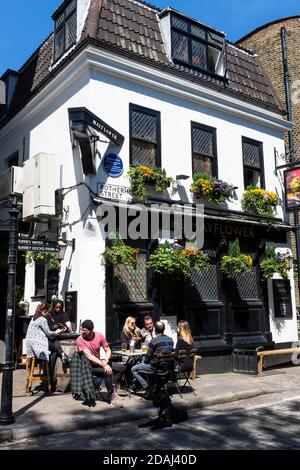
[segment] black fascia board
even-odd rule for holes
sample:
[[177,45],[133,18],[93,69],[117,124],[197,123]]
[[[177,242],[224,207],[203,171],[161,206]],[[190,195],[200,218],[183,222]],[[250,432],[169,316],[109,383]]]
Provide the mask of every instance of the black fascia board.
[[70,122],[70,126],[71,130],[82,130],[84,133],[87,127],[88,125],[101,133],[106,137],[112,142],[121,147],[124,142],[124,136],[118,132],[85,107],[80,107],[76,108],[68,108]]

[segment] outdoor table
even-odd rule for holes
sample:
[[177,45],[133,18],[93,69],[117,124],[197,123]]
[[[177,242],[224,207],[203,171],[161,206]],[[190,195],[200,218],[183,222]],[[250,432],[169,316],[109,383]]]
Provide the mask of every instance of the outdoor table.
[[138,350],[137,349],[133,352],[132,352],[128,350],[124,351],[120,350],[113,350],[112,353],[112,359],[117,357],[122,358],[122,363],[126,365],[126,370],[124,375],[125,379],[125,385],[128,396],[130,396],[130,395],[132,391],[130,388],[131,382],[132,384],[131,377],[132,379],[131,372],[131,368],[133,364],[130,364],[130,359],[140,357],[142,363],[143,355],[144,357],[147,353],[146,351]]

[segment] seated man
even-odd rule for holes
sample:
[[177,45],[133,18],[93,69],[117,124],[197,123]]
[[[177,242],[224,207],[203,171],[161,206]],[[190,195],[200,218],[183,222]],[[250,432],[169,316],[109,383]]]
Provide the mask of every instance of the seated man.
[[[90,320],[84,320],[81,326],[81,336],[77,338],[76,343],[79,352],[83,352],[91,364],[93,375],[104,379],[108,394],[108,403],[118,407],[124,407],[120,403],[116,391],[116,386],[120,381],[125,370],[125,366],[121,364],[114,364],[112,368],[109,362],[111,355],[111,350],[108,343],[102,334],[94,331],[94,323]],[[101,346],[105,352],[105,359],[100,359],[100,350]],[[114,372],[114,384],[113,381],[113,370]]]
[[152,339],[156,337],[156,334],[154,330],[154,326],[152,317],[150,315],[146,315],[144,318],[144,328],[141,330],[142,338],[143,341],[149,344],[150,343]]
[[150,372],[155,373],[157,370],[157,356],[164,352],[171,352],[174,346],[173,339],[164,334],[165,324],[161,321],[157,321],[155,324],[155,332],[157,336],[150,342],[147,354],[145,357],[144,362],[133,366],[131,370],[133,375],[147,393],[145,394],[150,395],[150,392],[147,381],[140,375],[144,372]]

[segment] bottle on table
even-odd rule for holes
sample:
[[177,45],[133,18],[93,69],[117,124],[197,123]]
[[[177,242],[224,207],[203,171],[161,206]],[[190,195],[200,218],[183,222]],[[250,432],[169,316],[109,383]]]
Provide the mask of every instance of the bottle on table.
[[135,352],[135,343],[134,339],[131,339],[130,344],[130,352],[133,353]]

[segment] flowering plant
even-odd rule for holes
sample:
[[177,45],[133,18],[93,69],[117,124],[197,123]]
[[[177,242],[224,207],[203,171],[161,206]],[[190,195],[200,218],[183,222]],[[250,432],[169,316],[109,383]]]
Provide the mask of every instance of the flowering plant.
[[27,310],[30,304],[28,300],[22,299],[18,304],[19,307],[24,310]]
[[274,216],[276,211],[276,207],[280,204],[280,200],[276,193],[259,188],[251,187],[247,187],[243,195],[241,203],[244,210],[249,211],[253,211],[262,216],[270,217]]
[[28,251],[27,250],[25,259],[26,263],[30,265],[34,261],[42,263],[49,264],[50,269],[57,269],[59,266],[59,261],[56,252],[48,252],[32,251]]
[[171,182],[173,182],[173,178],[167,176],[165,170],[157,167],[150,168],[149,166],[131,166],[128,173],[130,179],[131,189],[132,193],[136,195],[139,200],[144,201],[147,195],[147,191],[146,184],[150,184],[154,185],[157,192],[162,192],[168,187],[169,187]]
[[177,243],[171,244],[167,242],[159,247],[150,256],[147,266],[152,268],[156,273],[164,275],[186,276],[193,270],[200,271],[209,267],[209,258],[200,250],[189,248],[185,249]]
[[106,248],[102,254],[104,257],[107,263],[114,265],[123,265],[131,267],[135,267],[138,253],[139,253],[139,249],[131,247],[125,244],[118,234],[113,241],[111,247]]
[[193,177],[193,183],[190,189],[192,193],[199,197],[207,198],[208,200],[217,204],[223,204],[226,200],[230,200],[234,195],[235,187],[223,181],[205,174],[196,173]]
[[266,280],[272,278],[275,273],[278,273],[283,279],[287,279],[288,275],[288,269],[289,271],[288,263],[284,254],[280,253],[276,253],[274,246],[270,246],[266,248],[266,255],[265,259],[261,261],[260,265],[260,269],[261,275],[262,280]]
[[244,274],[251,271],[253,265],[253,261],[250,255],[240,253],[240,248],[238,238],[234,241],[229,243],[228,255],[223,257],[221,263],[221,271],[229,278],[234,278],[236,274]]

